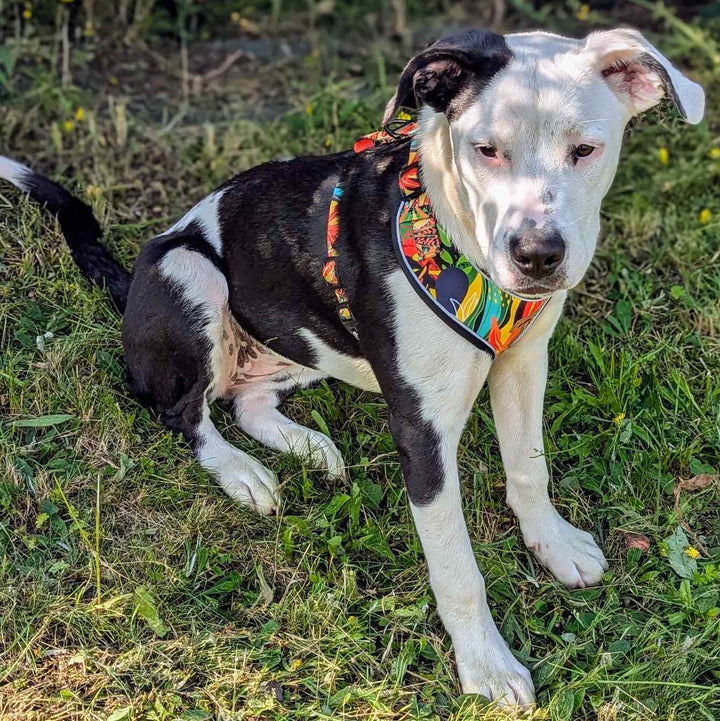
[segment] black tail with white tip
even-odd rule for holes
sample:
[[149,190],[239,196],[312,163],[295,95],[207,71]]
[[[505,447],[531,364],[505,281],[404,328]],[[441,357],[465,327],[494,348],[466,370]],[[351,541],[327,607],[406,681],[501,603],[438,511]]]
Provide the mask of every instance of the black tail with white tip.
[[8,158],[0,156],[0,177],[10,182],[37,202],[45,206],[52,214],[56,215],[74,260],[81,270],[88,278],[109,291],[121,312],[125,308],[131,276],[110,254],[99,241],[102,235],[101,229],[89,206],[71,194],[60,185],[34,172],[29,168]]

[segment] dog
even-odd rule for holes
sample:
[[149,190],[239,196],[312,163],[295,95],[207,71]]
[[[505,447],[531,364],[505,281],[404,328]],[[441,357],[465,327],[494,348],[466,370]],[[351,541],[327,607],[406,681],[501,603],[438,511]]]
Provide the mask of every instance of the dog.
[[[61,187],[9,158],[0,159],[0,175],[56,214],[75,261],[86,276],[107,288],[123,315],[122,336],[130,386],[137,397],[153,407],[167,427],[182,434],[202,467],[214,475],[230,497],[267,515],[278,510],[277,479],[271,471],[223,439],[210,418],[209,405],[218,398],[232,401],[235,420],[244,433],[276,450],[301,454],[336,478],[344,477],[345,461],[329,437],[288,420],[277,408],[287,393],[329,377],[384,395],[416,528],[424,550],[439,614],[452,640],[462,689],[510,706],[535,703],[531,673],[516,660],[494,624],[464,520],[456,456],[460,436],[480,388],[487,379],[507,482],[507,501],[517,517],[525,544],[556,578],[571,588],[598,584],[609,564],[591,535],[566,522],[550,503],[541,418],[548,363],[547,347],[569,290],[580,282],[592,258],[598,235],[600,205],[613,180],[626,122],[668,97],[687,122],[700,123],[704,108],[704,90],[684,76],[636,30],[616,28],[573,39],[543,32],[502,35],[475,29],[440,40],[408,62],[383,120],[388,125],[403,107],[417,114],[412,138],[392,135],[361,150],[263,164],[233,178],[198,203],[177,223],[145,244],[130,274],[100,244],[101,231],[89,207]],[[392,238],[402,200],[397,181],[408,168],[408,152],[417,152],[416,172],[405,184],[420,184],[433,213],[420,221],[441,226],[476,282],[532,311],[510,346],[485,347],[442,306],[437,263],[444,250],[426,226],[410,254],[425,273],[411,277]],[[421,282],[437,277],[435,296]],[[408,214],[417,210],[411,188]],[[458,316],[464,303],[450,298]]]

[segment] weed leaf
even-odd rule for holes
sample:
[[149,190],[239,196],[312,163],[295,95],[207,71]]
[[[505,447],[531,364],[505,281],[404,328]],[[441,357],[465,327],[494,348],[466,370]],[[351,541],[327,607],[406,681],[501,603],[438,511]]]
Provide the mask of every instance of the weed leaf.
[[61,424],[73,419],[74,416],[66,414],[53,414],[32,418],[24,419],[13,422],[14,427],[40,428],[53,426]]
[[697,568],[697,562],[686,554],[685,550],[690,546],[686,534],[679,525],[675,532],[664,540],[667,545],[669,562],[674,571],[682,578],[690,579]]
[[123,721],[124,719],[128,719],[131,711],[131,707],[127,706],[122,708],[116,709],[113,713],[108,716],[106,721]]
[[164,624],[159,615],[156,602],[152,594],[148,591],[147,587],[143,585],[135,589],[134,597],[135,613],[147,622],[147,623],[156,635],[163,637],[167,634],[168,629]]
[[311,416],[315,421],[318,427],[325,435],[330,436],[330,432],[327,425],[325,421],[322,417],[314,408],[311,412]]

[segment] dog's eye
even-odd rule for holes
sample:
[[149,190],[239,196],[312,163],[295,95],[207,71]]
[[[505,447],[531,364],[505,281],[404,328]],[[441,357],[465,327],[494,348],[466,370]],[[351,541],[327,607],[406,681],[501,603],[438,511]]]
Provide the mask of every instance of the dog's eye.
[[491,158],[497,158],[497,152],[495,148],[491,146],[486,146],[480,145],[476,146],[476,150],[486,157]]
[[579,158],[584,158],[589,156],[593,153],[596,148],[593,146],[585,144],[581,144],[576,147],[574,155],[576,159]]

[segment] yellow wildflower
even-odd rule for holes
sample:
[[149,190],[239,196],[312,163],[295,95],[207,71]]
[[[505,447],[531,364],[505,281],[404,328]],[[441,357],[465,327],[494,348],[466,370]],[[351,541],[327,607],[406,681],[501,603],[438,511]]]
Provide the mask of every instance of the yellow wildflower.
[[711,148],[708,154],[711,159],[720,159],[720,147],[715,147]]
[[297,659],[292,662],[291,667],[292,670],[298,670],[302,665],[302,660],[298,659]]
[[583,21],[588,19],[590,13],[590,9],[589,5],[585,4],[581,4],[576,13],[576,19]]
[[658,150],[658,157],[659,161],[663,164],[668,164],[669,160],[669,150],[665,147],[660,147]]
[[75,125],[73,121],[69,120],[66,120],[63,124],[63,130],[66,132],[70,132],[74,129]]
[[699,223],[703,225],[709,223],[712,217],[712,212],[707,208],[703,208],[699,214],[698,219]]
[[78,107],[75,114],[75,119],[78,121],[83,121],[85,117],[85,111],[83,107]]
[[624,419],[625,419],[626,415],[623,411],[617,415],[615,417],[613,420],[616,425],[620,425]]
[[700,557],[700,552],[695,548],[691,546],[687,547],[684,552],[689,558],[696,559]]
[[32,17],[32,10],[28,8],[26,8],[23,12],[23,17],[27,20],[31,19]]

